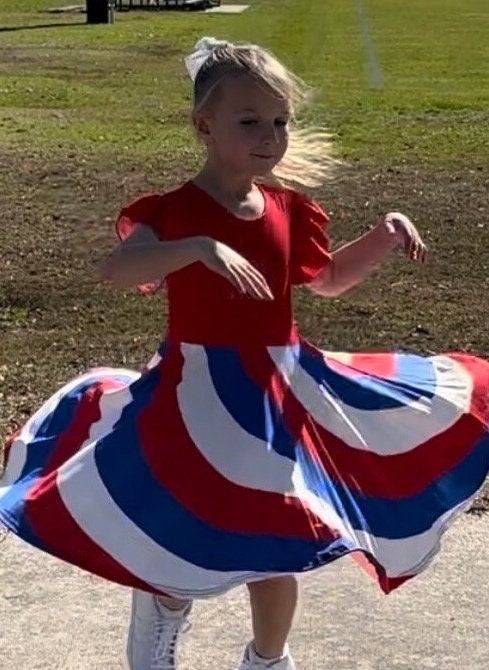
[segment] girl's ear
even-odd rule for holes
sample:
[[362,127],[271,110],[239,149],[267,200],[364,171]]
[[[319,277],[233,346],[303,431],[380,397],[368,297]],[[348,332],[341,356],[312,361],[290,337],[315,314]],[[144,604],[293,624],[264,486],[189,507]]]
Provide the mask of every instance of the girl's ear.
[[199,138],[205,145],[209,145],[213,142],[211,120],[209,116],[206,116],[200,113],[196,113],[194,112],[192,116],[193,125]]

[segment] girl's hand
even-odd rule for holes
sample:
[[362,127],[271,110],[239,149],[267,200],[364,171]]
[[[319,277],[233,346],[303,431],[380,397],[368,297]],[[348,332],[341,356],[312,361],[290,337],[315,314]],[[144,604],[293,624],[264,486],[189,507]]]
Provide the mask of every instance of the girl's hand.
[[225,244],[210,238],[204,238],[201,243],[199,259],[206,267],[224,277],[239,291],[256,299],[273,300],[273,295],[263,275],[241,255]]
[[383,224],[389,233],[396,236],[398,240],[403,246],[405,255],[411,260],[422,263],[427,261],[428,250],[421,238],[416,228],[409,218],[401,213],[397,212],[393,212],[388,214],[384,217]]

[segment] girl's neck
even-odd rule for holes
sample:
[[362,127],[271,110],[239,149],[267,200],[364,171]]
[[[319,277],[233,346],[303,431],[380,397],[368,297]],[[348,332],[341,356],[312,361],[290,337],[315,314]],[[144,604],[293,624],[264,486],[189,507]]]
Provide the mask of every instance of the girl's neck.
[[225,177],[206,166],[193,179],[194,184],[204,191],[222,206],[239,218],[247,220],[254,220],[262,217],[265,209],[265,200],[262,192],[254,183],[252,178],[241,177],[230,175]]
[[224,174],[207,162],[202,169],[193,180],[195,184],[210,193],[230,202],[235,202],[238,204],[246,200],[256,188],[252,177],[247,175],[237,174]]

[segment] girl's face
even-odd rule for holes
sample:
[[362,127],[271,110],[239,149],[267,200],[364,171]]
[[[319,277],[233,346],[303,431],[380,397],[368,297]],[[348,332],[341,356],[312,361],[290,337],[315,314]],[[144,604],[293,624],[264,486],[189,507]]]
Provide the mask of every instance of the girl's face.
[[209,157],[215,161],[217,166],[225,171],[249,177],[267,175],[280,161],[286,152],[288,144],[288,128],[290,113],[287,101],[275,95],[263,85],[258,84],[251,76],[242,75],[235,78],[227,78],[219,86],[215,101],[209,111],[195,116],[195,124],[201,140],[206,144]]

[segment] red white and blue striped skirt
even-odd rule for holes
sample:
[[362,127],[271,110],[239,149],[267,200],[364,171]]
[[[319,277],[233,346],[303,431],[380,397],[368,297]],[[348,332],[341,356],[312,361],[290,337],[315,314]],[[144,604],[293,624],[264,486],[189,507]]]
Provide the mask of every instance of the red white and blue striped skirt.
[[386,593],[425,569],[439,550],[441,537],[456,515],[466,508],[482,486],[489,468],[489,363],[467,355],[355,354],[321,352],[303,341],[296,345],[238,349],[165,342],[142,374],[123,369],[97,368],[75,379],[52,396],[12,439],[0,485],[0,523],[32,545],[95,574],[124,585],[185,598],[211,596],[248,581],[312,570],[354,551]]

